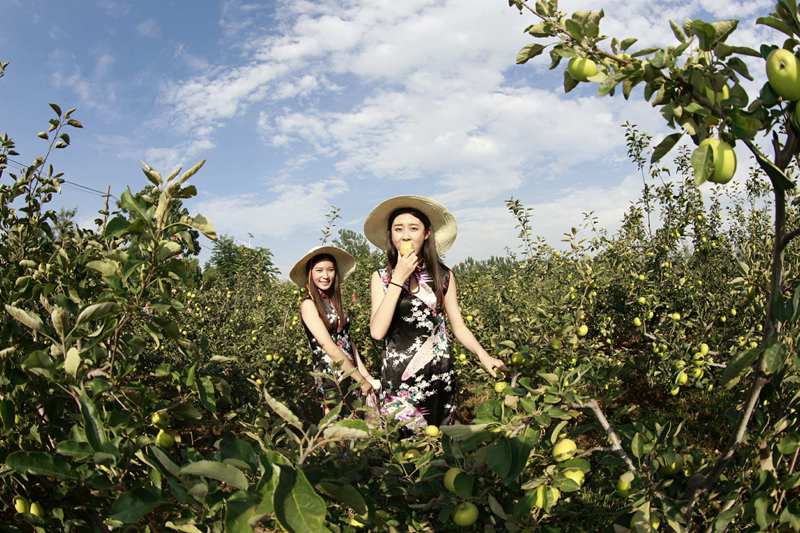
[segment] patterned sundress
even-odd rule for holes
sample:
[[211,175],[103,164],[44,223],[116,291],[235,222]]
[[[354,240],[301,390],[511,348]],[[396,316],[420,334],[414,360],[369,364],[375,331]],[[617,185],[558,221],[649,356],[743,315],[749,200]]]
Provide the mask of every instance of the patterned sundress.
[[[311,348],[314,371],[327,374],[334,377],[340,382],[344,372],[341,366],[334,364],[328,355],[303,321],[303,326]],[[353,346],[350,339],[349,330],[350,324],[349,317],[345,318],[345,323],[341,331],[338,331],[339,318],[334,307],[326,299],[322,299],[328,320],[334,325],[334,330],[330,334],[334,343],[341,348],[352,364],[356,365]],[[320,397],[332,399],[337,387],[331,380],[315,376],[316,387]],[[341,385],[344,392],[351,384],[349,380]]]
[[[455,375],[452,369],[445,315],[437,306],[436,297],[428,277],[424,271],[417,278],[419,289],[414,295],[408,289],[411,283],[407,282],[398,301],[391,324],[385,337],[385,350],[381,370],[381,410],[386,414],[392,414],[399,419],[408,422],[404,425],[414,430],[429,424],[437,426],[450,423],[455,410]],[[388,270],[384,268],[378,271],[384,286],[384,291],[388,290],[390,278]],[[445,291],[448,285],[450,273],[445,268],[444,281]]]

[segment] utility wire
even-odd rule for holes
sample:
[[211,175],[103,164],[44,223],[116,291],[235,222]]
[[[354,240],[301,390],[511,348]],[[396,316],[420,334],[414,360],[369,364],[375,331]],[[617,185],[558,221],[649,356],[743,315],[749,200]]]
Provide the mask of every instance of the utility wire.
[[[103,191],[63,178],[61,178],[64,183],[82,189],[86,192],[90,192],[98,195],[102,197],[106,197],[107,193]],[[20,170],[27,168],[27,166],[20,162],[10,158],[7,158],[7,161],[18,166]],[[112,198],[118,199],[114,194],[108,193]]]

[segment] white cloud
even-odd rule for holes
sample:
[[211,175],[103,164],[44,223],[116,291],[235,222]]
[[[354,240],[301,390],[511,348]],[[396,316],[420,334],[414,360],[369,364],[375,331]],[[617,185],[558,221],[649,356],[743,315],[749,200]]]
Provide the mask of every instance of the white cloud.
[[114,56],[106,52],[100,52],[96,53],[91,75],[88,76],[84,74],[75,57],[56,50],[51,55],[50,60],[55,66],[55,70],[51,73],[50,82],[55,88],[66,88],[72,90],[78,97],[84,105],[103,112],[112,117],[116,114],[115,107],[117,100],[117,83],[112,80],[109,74],[115,61]]
[[[271,187],[267,195],[254,193],[201,199],[194,204],[197,211],[207,217],[213,224],[218,234],[227,234],[243,240],[248,232],[253,234],[257,240],[273,242],[277,240],[291,238],[294,234],[312,232],[325,224],[325,216],[334,198],[348,191],[348,186],[343,180],[333,177],[323,180],[306,184],[278,184]],[[285,272],[289,260],[284,256],[280,256],[279,265]],[[291,242],[292,247],[299,249],[303,247],[303,243]]]
[[160,36],[161,32],[160,26],[155,19],[150,18],[143,21],[136,26],[136,31],[142,36],[150,38],[154,38]]

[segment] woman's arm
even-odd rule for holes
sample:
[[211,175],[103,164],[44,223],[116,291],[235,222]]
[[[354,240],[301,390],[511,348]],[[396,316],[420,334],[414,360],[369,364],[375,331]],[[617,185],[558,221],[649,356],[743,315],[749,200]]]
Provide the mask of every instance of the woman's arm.
[[480,344],[463,320],[457,297],[457,288],[454,275],[451,270],[448,288],[444,298],[444,306],[455,338],[467,349],[478,356],[481,363],[489,374],[493,377],[497,377],[496,369],[505,369],[504,363],[500,360],[489,355]]
[[317,308],[309,298],[302,302],[300,307],[302,320],[322,348],[334,363],[341,366],[344,372],[361,385],[362,392],[367,392],[371,389],[371,385],[368,379],[359,372],[345,352],[334,342],[319,314]]
[[374,272],[371,279],[371,308],[370,335],[377,340],[383,339],[388,331],[398,302],[402,293],[402,286],[414,271],[418,262],[416,253],[412,252],[408,255],[399,257],[398,262],[392,273],[391,282],[385,291],[379,272]]

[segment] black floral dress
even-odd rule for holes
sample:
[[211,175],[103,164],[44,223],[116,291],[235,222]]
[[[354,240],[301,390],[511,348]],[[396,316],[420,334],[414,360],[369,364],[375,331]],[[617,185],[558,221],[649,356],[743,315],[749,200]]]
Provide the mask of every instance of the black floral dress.
[[[340,365],[336,366],[303,321],[304,329],[309,342],[312,355],[314,371],[327,374],[336,378],[340,382],[344,373]],[[345,322],[342,330],[338,331],[339,318],[334,307],[324,298],[323,303],[328,320],[334,325],[334,331],[330,333],[333,341],[348,357],[353,365],[356,365],[353,346],[350,339],[349,330],[350,324],[349,317],[345,318]],[[321,397],[329,399],[333,399],[337,389],[333,381],[315,376],[316,387]],[[349,380],[341,385],[344,392],[352,384]]]
[[[381,371],[381,411],[407,422],[406,426],[412,429],[422,427],[427,424],[438,425],[449,424],[454,414],[456,385],[449,349],[449,342],[444,311],[438,308],[430,279],[424,272],[417,277],[419,289],[414,295],[409,291],[407,283],[397,304],[394,315],[385,339],[385,350]],[[379,274],[384,285],[384,290],[388,290],[390,275],[387,269],[381,269]],[[448,286],[450,273],[445,268],[444,289]]]

